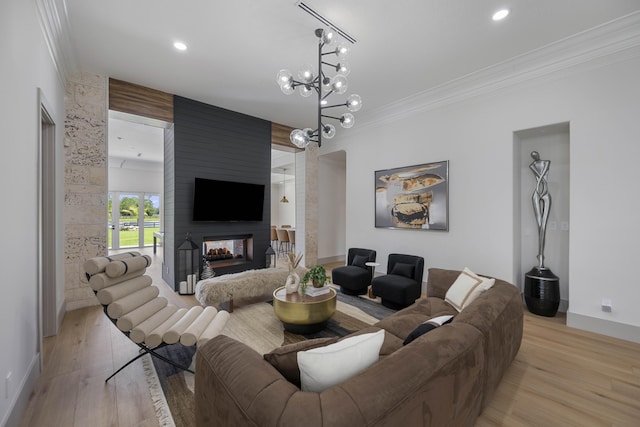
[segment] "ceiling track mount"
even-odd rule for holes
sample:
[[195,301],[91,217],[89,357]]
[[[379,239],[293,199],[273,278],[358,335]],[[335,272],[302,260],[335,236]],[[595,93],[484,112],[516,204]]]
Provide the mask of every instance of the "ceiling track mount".
[[302,1],[298,1],[295,5],[319,21],[324,25],[332,29],[347,41],[354,44],[358,41],[354,37],[349,34],[336,25],[331,21]]

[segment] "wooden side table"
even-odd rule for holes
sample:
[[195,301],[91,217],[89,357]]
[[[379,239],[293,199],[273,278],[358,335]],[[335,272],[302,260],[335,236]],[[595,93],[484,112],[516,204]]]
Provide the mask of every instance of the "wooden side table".
[[[372,272],[372,276],[375,271],[375,267],[379,266],[380,264],[381,263],[371,262],[366,262],[365,265],[369,267],[372,267],[373,271]],[[369,285],[368,292],[368,296],[370,299],[374,299],[377,297],[374,295],[373,294],[371,285]]]

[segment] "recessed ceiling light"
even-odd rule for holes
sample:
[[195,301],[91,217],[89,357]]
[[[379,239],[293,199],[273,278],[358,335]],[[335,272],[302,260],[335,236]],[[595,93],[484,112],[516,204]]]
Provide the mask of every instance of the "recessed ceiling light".
[[492,19],[495,21],[499,21],[507,17],[509,13],[509,10],[507,9],[501,9],[493,14]]
[[187,49],[187,45],[181,42],[174,42],[173,46],[177,49],[181,51],[183,51]]

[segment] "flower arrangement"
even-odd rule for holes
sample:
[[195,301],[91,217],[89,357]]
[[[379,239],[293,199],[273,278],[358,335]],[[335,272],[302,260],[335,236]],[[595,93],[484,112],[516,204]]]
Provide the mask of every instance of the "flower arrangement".
[[323,287],[328,280],[327,274],[324,266],[320,265],[315,265],[305,273],[302,279],[301,283],[305,283],[311,282],[314,287]]
[[297,255],[291,252],[290,252],[288,253],[287,254],[287,258],[289,266],[289,270],[292,271],[296,269],[299,264],[303,256],[302,253],[297,254]]

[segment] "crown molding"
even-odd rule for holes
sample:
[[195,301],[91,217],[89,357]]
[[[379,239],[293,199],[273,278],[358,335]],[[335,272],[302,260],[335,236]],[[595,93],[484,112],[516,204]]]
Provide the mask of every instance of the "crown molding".
[[[625,51],[640,46],[640,12],[633,13],[510,59],[391,103],[383,107],[375,109],[360,117],[358,126],[350,130],[355,133],[370,127],[392,122],[423,112],[464,101],[468,99],[520,84],[571,68],[589,67],[595,60]],[[640,52],[636,51],[631,54],[639,57]]]
[[69,24],[65,0],[35,0],[36,7],[38,14],[40,26],[60,81],[64,85],[73,73],[77,70],[77,66],[73,52],[70,36]]

